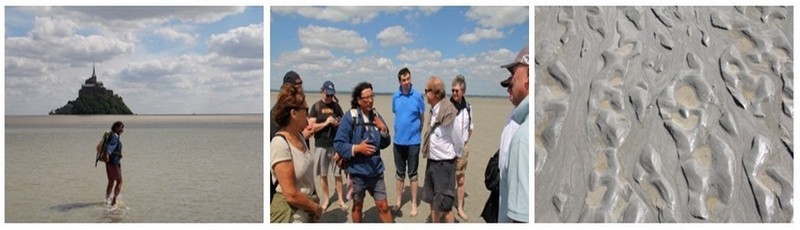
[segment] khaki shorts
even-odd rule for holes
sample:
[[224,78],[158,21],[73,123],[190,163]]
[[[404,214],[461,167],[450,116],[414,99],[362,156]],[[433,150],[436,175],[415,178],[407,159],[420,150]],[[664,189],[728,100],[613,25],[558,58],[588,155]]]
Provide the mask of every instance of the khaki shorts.
[[456,159],[456,176],[460,176],[464,175],[467,168],[468,162],[469,151],[467,147],[465,145],[465,147],[462,151],[462,156]]

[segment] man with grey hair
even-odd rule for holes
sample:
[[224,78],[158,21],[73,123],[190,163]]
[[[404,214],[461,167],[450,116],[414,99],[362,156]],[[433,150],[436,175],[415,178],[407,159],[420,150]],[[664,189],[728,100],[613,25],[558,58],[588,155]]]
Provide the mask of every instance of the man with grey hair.
[[423,156],[428,156],[423,193],[423,200],[431,205],[431,216],[433,222],[439,222],[441,217],[445,217],[445,222],[454,223],[454,216],[452,212],[456,194],[455,187],[455,161],[457,157],[456,153],[460,152],[463,145],[462,136],[455,132],[454,121],[457,112],[453,104],[445,100],[446,96],[443,81],[437,77],[433,76],[426,82],[425,95],[430,106],[431,119],[421,147]]
[[[520,50],[514,62],[501,67],[508,69],[511,75],[499,84],[508,90],[510,103],[515,107],[510,116],[510,121],[502,135],[501,140],[499,163],[500,179],[500,188],[498,222],[502,223],[515,222],[529,222],[529,150],[529,125],[528,121],[529,111],[528,95],[529,87],[529,64],[528,45]],[[518,124],[514,130],[514,124]]]
[[464,76],[459,74],[453,81],[451,90],[452,94],[450,101],[456,109],[457,111],[454,123],[454,131],[461,135],[464,146],[461,151],[456,153],[458,157],[456,161],[457,202],[458,211],[457,215],[465,221],[468,221],[469,219],[464,210],[465,184],[465,174],[468,162],[469,151],[468,150],[467,144],[472,134],[474,127],[472,120],[472,107],[466,100],[465,96],[467,85]]

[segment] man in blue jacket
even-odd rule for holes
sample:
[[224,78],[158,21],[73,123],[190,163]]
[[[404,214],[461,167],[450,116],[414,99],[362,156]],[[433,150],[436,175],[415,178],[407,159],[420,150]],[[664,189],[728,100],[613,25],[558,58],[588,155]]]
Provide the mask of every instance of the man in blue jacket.
[[353,223],[361,223],[363,203],[367,190],[374,197],[381,221],[385,223],[392,223],[392,217],[388,207],[384,177],[384,166],[379,151],[386,148],[392,143],[387,126],[383,119],[373,107],[374,97],[371,83],[363,82],[357,85],[353,91],[350,110],[342,117],[337,133],[334,139],[334,147],[341,157],[348,162],[348,169],[354,190],[352,214]]

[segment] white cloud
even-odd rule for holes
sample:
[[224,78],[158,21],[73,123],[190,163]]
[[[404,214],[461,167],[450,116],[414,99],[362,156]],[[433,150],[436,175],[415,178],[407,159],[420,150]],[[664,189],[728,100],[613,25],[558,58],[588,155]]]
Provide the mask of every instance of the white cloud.
[[494,28],[487,29],[485,28],[474,28],[474,31],[471,33],[462,34],[458,39],[458,41],[464,44],[472,44],[477,42],[483,39],[497,39],[504,38],[505,36],[504,32]]
[[362,74],[373,75],[389,71],[393,71],[395,68],[393,64],[392,60],[384,57],[377,57],[374,56],[370,57],[364,57],[356,59],[349,67],[347,73],[348,75],[357,74]]
[[212,35],[209,42],[210,44],[209,50],[222,55],[241,58],[255,58],[253,59],[263,58],[263,24],[252,24],[245,27],[241,27],[230,30],[225,33]]
[[28,33],[28,36],[36,40],[47,40],[59,38],[69,37],[73,36],[78,28],[77,24],[70,20],[61,20],[50,17],[36,17],[34,22],[34,26],[32,30]]
[[56,6],[52,7],[21,7],[18,9],[42,15],[55,15],[54,17],[76,18],[84,22],[96,22],[108,25],[116,23],[125,22],[137,24],[145,22],[149,23],[164,22],[173,19],[186,22],[203,23],[210,23],[218,21],[227,16],[242,13],[246,7],[242,6],[129,6],[125,7],[113,6]]
[[402,47],[400,54],[397,55],[397,59],[402,61],[411,62],[421,61],[422,60],[437,61],[441,58],[442,54],[440,51],[430,51],[424,48],[422,49],[416,49],[410,50]]
[[[7,14],[15,16],[14,20],[7,20],[7,29],[13,31],[5,38],[6,56],[6,114],[43,114],[75,98],[82,82],[92,74],[92,63],[97,62],[97,75],[107,87],[124,98],[129,107],[138,113],[261,112],[263,89],[263,25],[260,15],[246,14],[247,19],[226,17],[244,12],[245,7],[210,7],[134,6],[116,7],[6,7]],[[156,37],[189,45],[178,47],[154,43]],[[238,24],[242,20],[257,24],[235,28],[225,27],[231,23]],[[208,29],[222,29],[228,30],[202,38],[199,34],[207,34]],[[201,40],[208,40],[207,47],[199,44]],[[211,27],[205,24],[220,21],[225,20]]]
[[295,51],[287,52],[282,53],[277,60],[273,60],[273,62],[278,64],[285,65],[289,65],[293,63],[316,63],[321,64],[326,62],[335,58],[329,50],[313,49],[306,47],[300,49]]
[[528,21],[528,8],[524,6],[473,6],[465,15],[470,19],[477,21],[478,25],[494,28],[501,28],[516,24],[520,24]]
[[419,6],[418,8],[424,15],[429,16],[439,11],[442,7],[440,6]]
[[227,71],[234,72],[249,72],[256,71],[263,72],[263,58],[236,58],[228,56],[215,55],[212,56],[209,64],[220,69]]
[[376,37],[380,42],[382,46],[391,46],[405,44],[412,42],[413,40],[410,35],[405,29],[405,28],[399,25],[388,27],[381,31]]
[[207,68],[205,64],[208,60],[204,57],[195,55],[184,55],[179,57],[158,59],[141,61],[142,62],[131,63],[125,68],[120,71],[119,75],[123,81],[131,83],[140,83],[145,85],[149,88],[163,89],[175,87],[183,88],[187,88],[191,87],[186,78],[192,74],[190,73],[206,72]]
[[32,38],[32,34],[28,37],[10,37],[6,39],[6,57],[23,57],[39,59],[46,62],[54,62],[58,64],[85,65],[86,63],[95,62],[112,59],[115,57],[133,52],[135,44],[117,39],[104,37],[93,35],[88,36],[76,35],[68,37],[44,37]]
[[366,38],[360,36],[356,31],[346,30],[330,27],[321,27],[310,25],[299,29],[298,33],[301,44],[305,47],[320,49],[330,49],[349,50],[355,53],[362,53],[371,47]]
[[[44,74],[47,70],[47,66],[41,60],[23,57],[6,57],[5,60],[6,61],[5,65],[6,81],[13,79],[9,77],[31,77],[40,76]],[[8,84],[8,82],[5,83]]]
[[270,8],[274,13],[283,14],[297,14],[304,17],[335,22],[349,22],[352,24],[358,24],[370,22],[382,12],[395,12],[405,9],[401,7],[366,6],[286,6],[274,6]]
[[329,50],[319,49],[313,49],[306,47],[300,49],[295,51],[281,53],[277,60],[272,60],[273,69],[279,69],[282,71],[287,71],[291,69],[295,70],[303,76],[307,74],[312,74],[318,76],[322,74],[328,75],[334,72],[338,72],[344,69],[352,63],[352,60],[342,57],[335,57]]
[[172,28],[160,28],[156,30],[155,29],[154,34],[161,36],[171,41],[179,41],[184,44],[189,45],[194,44],[199,36],[200,35],[194,34],[181,32],[176,30]]

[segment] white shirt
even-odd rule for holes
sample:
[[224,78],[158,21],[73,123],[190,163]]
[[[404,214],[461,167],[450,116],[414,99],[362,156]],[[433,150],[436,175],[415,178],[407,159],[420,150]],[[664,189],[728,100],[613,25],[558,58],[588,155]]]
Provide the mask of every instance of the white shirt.
[[[455,131],[454,127],[455,121],[447,125],[440,125],[434,130],[432,132],[429,142],[429,159],[438,161],[443,160],[451,160],[457,157],[457,152],[460,152],[463,147],[463,142],[460,134]],[[429,127],[433,126],[442,103],[452,103],[446,100],[442,100],[433,107],[431,111],[431,118],[429,123]]]
[[508,167],[507,163],[511,140],[513,135],[520,126],[520,125],[515,122],[511,119],[511,115],[514,113],[510,113],[503,130],[501,136],[500,144],[499,161],[499,165],[500,175],[502,175]]
[[[473,130],[474,126],[470,119],[472,116],[472,108],[470,104],[468,111],[466,108],[457,115],[454,121],[454,126],[455,132],[460,134],[464,144],[469,140],[469,130]],[[460,157],[463,151],[458,151],[457,154]]]

